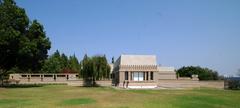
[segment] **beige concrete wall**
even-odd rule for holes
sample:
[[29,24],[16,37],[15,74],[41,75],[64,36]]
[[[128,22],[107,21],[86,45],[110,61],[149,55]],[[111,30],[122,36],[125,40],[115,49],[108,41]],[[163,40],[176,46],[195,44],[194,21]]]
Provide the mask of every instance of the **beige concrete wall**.
[[[75,80],[77,81],[67,81],[67,85],[74,86],[83,86],[84,85],[84,81],[80,80]],[[100,86],[110,86],[108,87],[112,86],[112,81],[110,80],[103,80],[101,81],[96,81],[96,84]]]
[[168,88],[193,88],[200,87],[199,82],[200,81],[185,80],[160,80],[158,81],[158,85],[159,87]]
[[224,87],[224,81],[199,81],[200,83],[200,87],[204,87],[215,88],[223,89]]
[[124,76],[125,72],[121,71],[119,73],[119,83],[123,83],[125,79],[125,74]]
[[203,87],[212,88],[223,89],[224,87],[224,81],[206,81],[190,80],[160,80],[158,81],[158,85],[159,87],[170,88],[198,88]]
[[158,72],[158,74],[156,76],[158,80],[163,80],[161,79],[165,80],[169,79],[170,80],[176,79],[176,73],[174,72]]

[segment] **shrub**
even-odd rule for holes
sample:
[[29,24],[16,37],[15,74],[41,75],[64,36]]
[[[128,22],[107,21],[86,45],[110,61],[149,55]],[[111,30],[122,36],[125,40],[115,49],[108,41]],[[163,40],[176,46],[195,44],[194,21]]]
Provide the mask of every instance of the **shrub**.
[[236,90],[240,90],[240,78],[233,78],[225,80],[225,86],[227,83],[228,87],[227,89]]

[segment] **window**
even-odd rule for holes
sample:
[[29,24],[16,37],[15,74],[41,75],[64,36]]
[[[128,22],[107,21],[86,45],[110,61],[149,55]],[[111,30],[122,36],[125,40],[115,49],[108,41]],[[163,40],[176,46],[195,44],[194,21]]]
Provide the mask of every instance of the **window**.
[[146,72],[146,80],[148,80],[149,74],[148,73],[150,72]]
[[31,75],[31,77],[40,77],[40,75]]
[[22,75],[22,77],[27,77],[27,75]]
[[44,75],[44,77],[53,77],[53,75]]
[[143,81],[143,77],[144,75],[143,74],[145,73],[141,72],[134,72],[133,75],[133,80],[136,81]]
[[65,75],[57,75],[57,77],[65,77]]
[[150,72],[150,80],[153,80],[153,72]]
[[128,80],[128,72],[125,72],[125,80]]
[[145,76],[146,72],[143,72],[143,80],[146,80]]

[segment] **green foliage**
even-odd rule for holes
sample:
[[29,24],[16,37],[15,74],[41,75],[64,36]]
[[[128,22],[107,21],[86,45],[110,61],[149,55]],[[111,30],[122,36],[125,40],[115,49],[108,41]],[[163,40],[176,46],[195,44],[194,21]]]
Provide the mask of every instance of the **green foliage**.
[[6,79],[7,75],[8,74],[6,70],[0,68],[0,82],[2,87],[4,84],[4,80]]
[[218,76],[219,78],[217,71],[213,71],[213,70],[207,68],[203,68],[198,66],[189,66],[185,67],[185,66],[177,70],[177,74],[181,77],[190,77],[194,74],[198,75],[200,81],[201,80],[218,80]]
[[69,68],[71,71],[79,73],[80,71],[80,66],[78,60],[75,55],[71,56],[69,58]]
[[240,79],[228,79],[224,82],[228,84],[228,89],[235,90],[240,90]]
[[43,66],[41,71],[45,73],[58,73],[62,70],[63,64],[62,63],[60,54],[58,50],[46,60],[45,61],[44,65]]
[[110,77],[110,67],[105,56],[97,56],[91,57],[91,58],[86,55],[85,55],[81,63],[81,71],[80,76],[81,74],[84,80],[85,78],[85,81],[93,81],[88,83],[93,84],[94,84],[95,80],[100,80],[109,79]]
[[69,68],[69,64],[68,61],[69,63],[68,58],[63,52],[61,56],[61,62],[62,60],[63,67],[68,68]]
[[30,70],[35,72],[41,69],[42,64],[43,62],[47,57],[47,53],[51,46],[51,44],[49,40],[46,36],[43,26],[36,20],[34,20],[31,24],[28,17],[26,14],[24,9],[17,6],[14,0],[4,0],[0,2],[0,55],[1,59],[0,60],[0,67],[4,69],[8,70],[15,67],[23,71],[27,71]]
[[45,61],[41,71],[44,73],[67,73],[72,72],[79,73],[80,71],[80,66],[78,60],[74,54],[74,56],[70,56],[69,58],[63,53],[64,54],[60,54],[58,50],[46,60]]

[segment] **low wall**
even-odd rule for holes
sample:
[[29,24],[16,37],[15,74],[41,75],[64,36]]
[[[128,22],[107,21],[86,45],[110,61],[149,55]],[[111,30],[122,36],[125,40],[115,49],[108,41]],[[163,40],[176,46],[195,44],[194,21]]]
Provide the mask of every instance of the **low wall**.
[[[31,82],[25,81],[20,81],[19,84],[66,84],[72,86],[82,86],[84,85],[84,81],[82,80],[67,80],[69,81],[63,80],[49,81],[44,81],[34,80],[29,81]],[[112,80],[104,80],[102,81],[96,81],[96,85],[97,84],[101,86],[112,86]]]
[[212,88],[223,89],[224,87],[224,81],[205,81],[189,80],[160,80],[158,81],[158,85],[159,87],[170,88],[196,88],[205,87]]
[[215,88],[224,89],[224,81],[199,81],[200,85],[200,87],[206,87]]
[[193,88],[200,87],[199,82],[200,81],[190,80],[160,80],[158,81],[158,85],[159,87],[168,88]]

